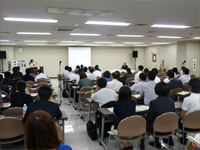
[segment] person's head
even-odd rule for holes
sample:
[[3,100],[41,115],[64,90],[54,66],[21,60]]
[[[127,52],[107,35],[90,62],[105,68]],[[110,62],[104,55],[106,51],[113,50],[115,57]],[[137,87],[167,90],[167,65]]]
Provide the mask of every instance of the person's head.
[[84,69],[80,69],[79,68],[78,73],[80,76],[80,72],[84,71],[82,70]]
[[32,58],[29,63],[29,65],[32,63],[34,63],[34,60]]
[[146,81],[146,74],[144,73],[140,73],[139,77],[139,81]]
[[126,62],[124,62],[123,64],[125,67],[126,63]]
[[112,75],[112,79],[118,79],[120,75],[121,74],[116,73],[118,72],[113,72]]
[[43,72],[42,68],[41,70],[40,68],[38,71],[39,74]]
[[160,82],[156,84],[155,89],[155,93],[159,96],[167,96],[169,92],[169,88],[167,84],[164,82]]
[[80,79],[84,79],[88,77],[87,76],[85,72],[83,71],[82,71],[78,74],[80,75]]
[[95,68],[91,67],[89,69],[90,73],[93,73],[94,69]]
[[81,64],[81,69],[83,69],[83,64]]
[[174,78],[174,71],[172,70],[168,70],[167,73],[168,79],[170,79]]
[[18,71],[20,71],[20,67],[18,65],[17,67]]
[[10,78],[11,74],[9,71],[6,71],[4,75],[5,75],[5,78]]
[[99,70],[99,66],[97,64],[95,67],[95,70]]
[[26,74],[30,74],[31,73],[31,69],[29,68],[28,68],[25,70]]
[[156,76],[156,74],[152,71],[150,71],[147,76],[147,80],[150,81],[148,80],[154,81]]
[[22,103],[25,96],[25,91],[26,85],[25,81],[21,80],[19,80],[16,85],[16,88],[18,91],[19,92],[17,101],[19,105],[24,105]]
[[149,70],[148,68],[145,68],[144,71],[145,74],[148,74]]
[[200,80],[197,78],[192,78],[189,82],[189,88],[191,92],[196,93],[200,93]]
[[178,74],[178,70],[175,66],[172,70],[173,70],[175,74]]
[[104,74],[104,77],[109,78],[110,78],[110,72],[108,71],[106,71],[102,74]]
[[152,70],[156,75],[156,77],[158,73],[158,69],[157,68],[153,68]]
[[107,84],[107,83],[106,79],[102,78],[100,78],[97,80],[97,84],[99,88],[105,88]]
[[184,68],[183,70],[183,74],[188,75],[189,73],[189,69],[188,68]]
[[76,69],[80,69],[80,66],[78,65],[77,64]]
[[131,99],[131,93],[132,95],[131,89],[127,86],[122,86],[119,90],[119,100],[124,100],[126,106],[127,106],[131,107],[130,103]]
[[138,66],[138,71],[142,71],[144,67],[141,65]]
[[87,72],[87,67],[85,67],[83,68],[84,72]]
[[11,93],[16,91],[17,83],[19,81],[23,79],[20,77],[16,77],[15,79],[14,77],[13,84],[11,89]]
[[49,99],[52,94],[52,91],[50,87],[45,85],[43,86],[41,86],[38,91],[39,98],[42,99]]
[[79,69],[75,69],[75,72],[73,73],[78,74]]
[[185,69],[184,65],[183,67],[182,65],[181,69],[183,72],[183,69]]
[[3,76],[4,75],[0,74],[0,82],[4,81],[3,80]]
[[68,70],[68,66],[65,66],[65,70]]
[[126,69],[127,73],[132,74],[131,70],[132,69],[128,68]]
[[37,149],[43,150],[52,149],[56,149],[60,146],[61,142],[58,137],[55,121],[54,120],[50,114],[44,111],[39,110],[30,114],[27,119],[25,124],[26,142],[26,146],[28,150],[39,150]]
[[12,67],[13,73],[17,73],[18,72],[18,68],[17,67],[13,67],[13,69]]
[[68,71],[71,72],[72,70],[72,68],[70,67],[68,67]]

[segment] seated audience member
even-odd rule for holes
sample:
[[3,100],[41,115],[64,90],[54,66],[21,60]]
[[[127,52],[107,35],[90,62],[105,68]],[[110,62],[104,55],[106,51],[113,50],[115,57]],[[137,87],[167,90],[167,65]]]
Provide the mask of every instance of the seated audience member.
[[99,78],[97,81],[96,91],[93,95],[92,93],[91,100],[92,100],[99,103],[99,107],[100,107],[107,103],[111,101],[115,101],[117,97],[117,93],[114,91],[107,88],[106,89],[107,83],[106,79],[102,78]]
[[13,72],[14,73],[12,73],[10,78],[13,79],[17,77],[22,77],[20,73],[18,73],[18,68],[16,67],[14,67],[12,68]]
[[82,71],[78,74],[80,75],[80,79],[78,85],[80,88],[86,87],[87,86],[92,87],[93,85],[93,81],[90,79],[88,79],[86,73],[83,71]]
[[110,72],[108,71],[106,71],[103,73],[104,77],[102,78],[105,78],[107,82],[110,82],[111,80],[110,76]]
[[102,77],[102,74],[100,70],[99,72],[99,66],[97,64],[95,67],[95,71],[93,72],[96,76],[101,77]]
[[119,74],[115,72],[111,74],[113,75],[111,77],[112,79],[113,80],[107,83],[107,88],[115,91],[119,91],[119,90],[123,85],[120,81],[116,80],[119,78]]
[[48,113],[54,118],[61,118],[62,116],[62,114],[60,110],[59,105],[48,100],[51,100],[52,91],[50,87],[46,86],[41,86],[38,91],[39,100],[35,102],[29,104],[27,110],[23,119],[24,124],[25,123],[29,115],[33,112],[38,110],[42,110],[47,112]]
[[142,85],[145,83],[146,79],[146,74],[142,73],[140,73],[139,78],[139,82],[138,83],[131,86],[130,88],[132,92],[132,96],[133,95],[138,92],[140,92]]
[[147,75],[149,71],[148,67],[147,69],[146,67],[143,72]]
[[128,67],[126,64],[126,62],[124,62],[121,69],[122,69],[126,70]]
[[[184,117],[185,116],[190,113],[194,111],[200,110],[200,80],[196,78],[194,78],[189,81],[189,89],[191,93],[190,96],[184,98],[182,106],[182,111],[180,116],[179,127],[180,128],[182,129],[182,121],[181,121]],[[187,134],[185,132],[184,135],[181,139],[180,137],[180,141],[183,145],[183,138],[184,136],[184,141],[185,141],[184,145],[188,144],[186,143],[187,139],[186,138]]]
[[84,68],[83,64],[81,64],[80,69],[83,69]]
[[44,111],[40,110],[39,110],[30,114],[25,124],[25,134],[26,132],[25,140],[26,148],[29,150],[72,150],[70,146],[64,144],[60,146],[61,142],[58,136],[58,132],[56,126],[56,124],[54,120],[51,116],[51,115]]
[[158,71],[158,69],[157,68],[153,68],[152,70],[155,74],[156,75],[154,81],[156,83],[162,82],[161,81],[159,77],[157,77]]
[[84,67],[83,70],[86,74],[87,75],[88,75],[88,71],[87,73],[88,69],[87,67]]
[[34,81],[35,83],[34,77],[30,75],[31,71],[30,67],[29,69],[28,67],[26,70],[26,75],[22,76],[22,78],[25,82],[28,81]]
[[92,72],[94,72],[94,68],[93,67],[89,67],[89,72],[91,72],[87,74],[87,78],[93,80],[94,82],[97,78],[97,76]]
[[76,69],[80,69],[80,66],[78,65],[77,64]]
[[78,69],[75,69],[74,73],[71,73],[69,76],[70,81],[76,81],[78,78]]
[[124,74],[123,78],[125,79],[125,82],[128,78],[133,77],[133,75],[130,68],[126,68],[128,69],[125,71],[128,71]]
[[[21,80],[22,81],[23,81],[21,77],[17,77],[13,80],[13,84],[9,94],[10,96],[12,93],[17,91],[17,82]],[[28,89],[26,88],[25,87],[25,92],[26,94],[30,94]]]
[[191,78],[189,74],[189,69],[188,68],[184,68],[183,70],[183,74],[182,75],[178,80],[181,80],[183,84],[189,82]]
[[157,96],[154,89],[156,84],[154,81],[155,79],[155,73],[152,71],[150,71],[147,76],[147,82],[143,84],[142,85],[141,89],[139,93],[141,96],[144,96],[144,104],[149,104],[150,102],[151,101],[157,98]]
[[13,82],[13,79],[10,78],[11,74],[9,71],[6,71],[5,74],[5,78],[4,78],[2,83],[5,84],[12,86]]
[[180,76],[184,75],[183,74],[183,70],[186,68],[183,66],[182,66],[180,72]]
[[178,70],[175,66],[172,70],[174,71],[174,76],[175,78],[179,77]]
[[23,80],[19,80],[17,83],[17,91],[12,93],[11,93],[10,97],[11,107],[23,107],[24,105],[25,103],[27,107],[29,103],[33,102],[33,100],[31,96],[25,93],[26,84]]
[[6,92],[8,95],[9,93],[9,88],[7,84],[2,84],[3,80],[3,77],[1,73],[0,76],[0,90]]
[[[114,125],[114,129],[117,129],[120,122],[122,120],[128,117],[135,115],[136,103],[134,100],[131,100],[131,91],[129,87],[127,86],[122,86],[119,91],[119,95],[118,99],[114,104],[115,120]],[[125,149],[123,148],[129,149],[133,149],[132,143],[130,142],[129,141],[126,148],[123,143],[124,142],[119,141],[119,142],[121,149]]]
[[135,83],[136,85],[139,81],[139,78],[140,72],[141,74],[144,67],[141,65],[138,66],[138,71],[135,75],[134,81],[135,79]]
[[68,77],[69,71],[68,70],[68,66],[65,66],[65,70],[63,72],[64,78],[67,79]]
[[116,80],[120,81],[123,85],[126,85],[126,82],[124,78],[120,76],[120,72],[118,71],[116,71],[117,75],[118,75],[118,79]]
[[[168,85],[167,84],[163,82],[159,82],[155,87],[155,93],[159,96],[156,99],[151,101],[149,107],[149,109],[146,120],[147,122],[147,131],[150,131],[148,132],[153,133],[153,125],[156,118],[161,115],[168,112],[175,112],[175,109],[174,100],[170,98],[167,96],[169,91]],[[157,137],[155,137],[155,140],[156,148],[161,148],[161,143],[160,145],[159,138]],[[168,139],[170,139],[169,143],[173,146],[173,141],[171,137]],[[154,142],[150,142],[148,143],[152,146],[154,146]],[[163,135],[166,133],[158,133],[157,134]],[[164,142],[166,142],[166,139],[163,139]]]
[[183,85],[181,81],[176,79],[174,79],[174,74],[173,70],[168,70],[167,74],[169,82],[168,81],[169,90],[171,91],[173,89],[178,88],[182,88],[183,90]]
[[49,77],[45,74],[44,74],[42,69],[38,70],[38,72],[39,74],[35,77],[35,81],[36,83],[38,79],[44,78],[48,80],[49,80]]
[[18,72],[21,76],[22,78],[23,75],[21,71],[20,73],[20,68],[21,67],[17,66],[18,70]]

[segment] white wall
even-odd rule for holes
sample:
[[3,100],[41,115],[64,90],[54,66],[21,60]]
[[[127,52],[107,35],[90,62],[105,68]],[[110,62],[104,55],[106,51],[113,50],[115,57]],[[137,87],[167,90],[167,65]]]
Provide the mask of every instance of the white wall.
[[[177,68],[180,70],[181,67],[183,62],[186,60],[187,60],[187,42],[185,41],[181,42],[178,42],[177,45],[177,55],[176,60]],[[186,63],[187,65],[187,62]],[[185,67],[185,64],[184,65]]]

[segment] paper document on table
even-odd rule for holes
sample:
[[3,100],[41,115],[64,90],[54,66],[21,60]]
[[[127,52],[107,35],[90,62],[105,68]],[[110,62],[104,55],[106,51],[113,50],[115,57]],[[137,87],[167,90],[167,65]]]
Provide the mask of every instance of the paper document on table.
[[147,110],[147,109],[141,106],[136,106],[136,110],[139,111],[143,111]]
[[110,108],[106,108],[111,112],[115,111],[114,110],[114,108],[112,107]]
[[176,93],[180,95],[185,95],[189,94],[189,92],[185,92],[184,91]]
[[32,95],[33,97],[38,95],[38,93],[30,93],[31,97]]
[[138,94],[132,95],[136,98],[139,98],[141,96]]
[[4,94],[2,94],[2,98],[3,98],[7,95]]
[[200,145],[200,141],[198,141],[194,138],[190,136],[185,137],[192,142],[196,142],[199,146]]
[[147,110],[149,110],[149,106],[147,106],[143,105],[145,106],[140,106],[146,109]]

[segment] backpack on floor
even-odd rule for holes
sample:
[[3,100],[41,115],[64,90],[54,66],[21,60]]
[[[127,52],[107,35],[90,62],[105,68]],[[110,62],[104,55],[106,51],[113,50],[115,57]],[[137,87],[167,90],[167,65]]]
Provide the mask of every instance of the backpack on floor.
[[69,98],[69,97],[65,89],[63,89],[62,94],[63,97],[65,98]]
[[92,140],[96,140],[97,138],[97,132],[95,124],[91,121],[88,121],[86,125],[87,129],[87,133],[91,139]]

